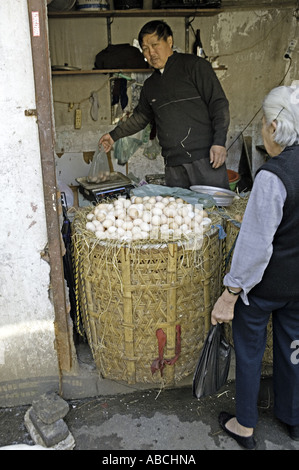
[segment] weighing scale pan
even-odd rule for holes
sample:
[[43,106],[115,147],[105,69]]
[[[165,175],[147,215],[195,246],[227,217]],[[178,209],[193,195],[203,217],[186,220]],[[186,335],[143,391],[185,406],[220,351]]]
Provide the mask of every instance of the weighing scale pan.
[[119,172],[111,172],[107,180],[99,183],[90,183],[87,181],[87,177],[76,178],[76,181],[80,184],[79,190],[86,198],[90,200],[94,200],[97,202],[106,197],[112,197],[129,194],[130,189],[134,187],[130,179],[126,176]]

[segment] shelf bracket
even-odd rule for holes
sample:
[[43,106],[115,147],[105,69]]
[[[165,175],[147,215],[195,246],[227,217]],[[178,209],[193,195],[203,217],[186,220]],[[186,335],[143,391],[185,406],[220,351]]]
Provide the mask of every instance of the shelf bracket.
[[111,39],[111,24],[113,23],[113,19],[110,19],[112,18],[108,16],[106,19],[107,27],[107,38],[108,44],[111,44],[112,40]]

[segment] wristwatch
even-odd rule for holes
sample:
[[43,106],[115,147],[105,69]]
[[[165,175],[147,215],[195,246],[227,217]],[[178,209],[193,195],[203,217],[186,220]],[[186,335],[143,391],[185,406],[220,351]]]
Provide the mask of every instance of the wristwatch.
[[238,292],[236,292],[231,289],[229,288],[231,287],[226,286],[227,291],[232,295],[236,295],[234,296],[240,295],[240,294],[242,290]]

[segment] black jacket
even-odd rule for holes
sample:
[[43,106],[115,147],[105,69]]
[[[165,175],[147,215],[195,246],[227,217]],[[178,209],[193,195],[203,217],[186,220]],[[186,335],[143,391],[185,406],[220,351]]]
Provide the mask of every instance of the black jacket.
[[209,156],[209,150],[212,144],[225,146],[226,139],[229,122],[229,109],[228,102],[218,79],[210,64],[206,60],[191,54],[185,54],[174,52],[168,59],[163,73],[157,70],[146,80],[142,89],[139,102],[132,115],[127,121],[120,123],[110,134],[114,141],[126,136],[134,134],[142,129],[154,119],[156,124],[157,134],[162,150],[162,154],[168,166],[172,166],[193,161]]

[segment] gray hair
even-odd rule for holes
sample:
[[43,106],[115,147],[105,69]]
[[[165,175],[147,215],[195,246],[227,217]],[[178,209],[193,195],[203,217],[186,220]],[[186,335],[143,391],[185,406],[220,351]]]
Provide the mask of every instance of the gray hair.
[[275,142],[283,148],[294,144],[295,143],[299,143],[299,87],[287,86],[280,86],[273,89],[265,98],[263,104],[263,112],[267,125],[270,125],[272,121],[276,121],[277,125],[276,131],[273,135]]

